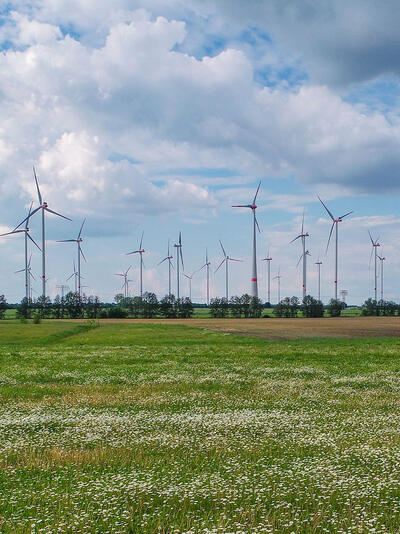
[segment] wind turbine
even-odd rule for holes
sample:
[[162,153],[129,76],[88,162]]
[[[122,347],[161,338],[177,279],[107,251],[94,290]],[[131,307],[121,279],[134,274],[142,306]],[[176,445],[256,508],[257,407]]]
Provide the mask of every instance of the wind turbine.
[[[39,251],[41,250],[39,246],[30,235],[29,220],[32,210],[33,201],[30,206],[28,216],[25,221],[25,227],[19,230],[15,229],[12,231],[0,235],[3,236],[10,235],[20,233],[24,233],[24,239],[25,261],[25,285],[26,299],[29,300],[30,298],[30,289],[29,291],[30,281],[28,265],[28,239],[30,239],[38,249]],[[30,259],[29,264],[30,266]]]
[[211,262],[208,259],[208,252],[206,247],[206,249],[205,264],[198,270],[200,271],[206,267],[207,279],[207,305],[209,305],[209,274]]
[[184,264],[182,250],[182,239],[181,232],[179,232],[179,236],[178,243],[173,245],[177,250],[176,258],[177,274],[177,299],[179,299],[180,292],[179,291],[180,287],[179,286],[180,279],[179,266],[180,261],[181,261],[182,267],[182,272],[184,269]]
[[336,231],[335,234],[335,282],[334,280],[335,288],[335,300],[337,300],[338,292],[338,223],[342,222],[342,220],[353,212],[353,211],[348,212],[345,214],[337,218],[336,219],[318,195],[318,198],[322,204],[332,220],[332,224],[327,244],[326,253],[328,250],[330,241],[334,227]]
[[138,253],[140,256],[140,295],[142,298],[143,294],[143,268],[144,264],[142,255],[145,251],[142,247],[144,232],[143,230],[139,246],[139,249],[132,252],[126,254],[126,255],[130,255]]
[[189,294],[190,302],[192,299],[192,281],[193,277],[196,272],[195,270],[191,275],[188,275],[184,273],[182,273],[189,281]]
[[128,280],[128,273],[131,268],[131,266],[129,266],[129,268],[121,273],[115,273],[116,276],[120,276],[124,278],[124,282],[122,288],[124,291],[124,296],[126,299],[129,295],[129,282],[132,280]]
[[301,255],[297,265],[297,267],[300,262],[303,258],[303,284],[302,282],[303,300],[307,294],[306,292],[307,264],[307,255],[310,255],[308,249],[306,252],[306,238],[309,237],[309,233],[304,231],[304,212],[303,210],[302,224],[301,229],[301,233],[290,242],[291,243],[295,242],[296,240],[301,238],[302,248],[302,255]]
[[48,203],[43,201],[42,198],[35,170],[35,167],[33,167],[34,176],[37,190],[39,205],[36,209],[31,212],[15,229],[15,230],[19,228],[28,219],[41,210],[42,212],[42,249],[41,247],[42,255],[42,296],[45,297],[46,295],[46,254],[45,249],[46,245],[45,240],[45,211],[56,215],[64,219],[71,221],[71,219],[52,210],[48,207]]
[[86,218],[85,218],[82,223],[80,230],[76,239],[60,240],[56,241],[60,243],[63,242],[72,242],[77,243],[77,247],[78,269],[77,273],[78,279],[78,293],[80,297],[81,295],[81,255],[85,261],[86,262],[87,261],[82,250],[81,246],[82,240],[83,242],[82,236],[81,238],[83,228],[86,220]]
[[256,213],[257,205],[255,204],[261,183],[260,179],[252,204],[244,205],[235,205],[231,207],[248,208],[252,210],[253,218],[253,249],[252,268],[251,289],[251,293],[253,297],[258,297],[257,269],[256,239],[256,226],[260,233],[259,225],[256,217]]
[[278,305],[280,301],[280,281],[282,277],[280,273],[280,265],[278,269],[278,274],[272,279],[277,279],[278,281]]
[[170,240],[168,240],[168,244],[167,255],[164,259],[159,262],[158,265],[162,264],[164,261],[168,261],[168,295],[171,296],[171,266],[173,269],[172,261],[173,257],[170,253]]
[[381,300],[383,303],[384,289],[384,262],[386,259],[385,257],[381,256],[378,255],[378,259],[380,260],[381,265],[380,269],[381,275]]
[[73,273],[65,280],[68,281],[73,277],[74,277],[75,291],[76,294],[77,292],[77,281],[78,273],[76,269],[75,262],[74,260],[73,263]]
[[32,255],[31,253],[29,260],[29,261],[25,266],[25,268],[15,271],[15,275],[17,273],[23,272],[27,273],[27,294],[26,298],[28,302],[31,300],[31,279],[36,280],[34,276],[31,271],[31,261]]
[[231,257],[227,255],[222,243],[221,240],[219,240],[221,248],[223,252],[224,256],[224,258],[215,271],[215,273],[219,270],[221,266],[225,263],[225,267],[226,271],[225,275],[226,277],[226,299],[229,300],[228,278],[228,269],[229,261],[241,262],[243,260],[237,259],[231,258]]
[[272,257],[270,257],[270,252],[268,249],[267,255],[264,259],[263,257],[261,261],[267,261],[267,300],[270,304],[271,303],[271,299],[270,282],[271,281],[270,274],[270,269],[271,265]]
[[371,261],[373,253],[374,255],[374,294],[375,300],[377,303],[377,256],[378,258],[377,250],[380,245],[379,241],[379,237],[375,240],[374,241],[369,230],[368,231],[368,232],[372,246],[372,248],[370,258],[370,263]]
[[320,302],[321,298],[321,269],[322,261],[319,260],[314,264],[318,266],[318,299]]

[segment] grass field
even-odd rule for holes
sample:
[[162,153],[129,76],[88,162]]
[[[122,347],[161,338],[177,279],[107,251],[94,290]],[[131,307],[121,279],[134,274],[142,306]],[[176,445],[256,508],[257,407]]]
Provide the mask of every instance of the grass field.
[[[92,324],[50,321],[37,325],[7,321],[0,324],[0,531],[6,533],[211,533],[246,532],[301,533],[326,532],[339,533],[400,532],[400,341],[396,336],[397,322],[388,327],[385,318],[344,319],[326,335],[325,319],[297,330],[293,325],[303,320],[286,320],[287,340],[278,342],[271,331],[251,332],[251,321],[234,320],[238,333],[214,330],[216,321],[194,320],[185,324],[138,322]],[[362,321],[341,338],[331,337],[344,329],[346,321]],[[260,325],[276,324],[281,337],[285,327],[277,320],[258,320]],[[386,328],[392,337],[367,337]],[[328,338],[303,336],[308,328],[310,336],[332,336]]]

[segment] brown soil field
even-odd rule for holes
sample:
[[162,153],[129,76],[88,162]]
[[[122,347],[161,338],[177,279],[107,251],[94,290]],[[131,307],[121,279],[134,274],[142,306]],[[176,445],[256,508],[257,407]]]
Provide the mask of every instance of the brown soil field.
[[140,323],[159,324],[179,324],[197,328],[226,332],[273,340],[289,340],[305,338],[327,338],[331,337],[340,338],[379,337],[400,337],[400,317],[340,317],[338,318],[328,318],[306,319],[301,318],[287,319],[270,318],[266,319],[204,319],[200,318],[192,319],[106,319],[99,322],[129,323],[134,324]]

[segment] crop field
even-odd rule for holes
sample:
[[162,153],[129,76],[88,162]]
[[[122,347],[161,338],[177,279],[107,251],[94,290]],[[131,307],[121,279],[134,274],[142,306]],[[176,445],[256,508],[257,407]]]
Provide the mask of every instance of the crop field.
[[304,320],[231,320],[232,324],[199,319],[184,322],[143,321],[88,323],[49,320],[37,325],[6,321],[0,323],[0,533],[320,533],[400,533],[400,341],[397,335],[397,318],[353,318],[337,324],[335,319],[305,320],[309,326],[291,326]]

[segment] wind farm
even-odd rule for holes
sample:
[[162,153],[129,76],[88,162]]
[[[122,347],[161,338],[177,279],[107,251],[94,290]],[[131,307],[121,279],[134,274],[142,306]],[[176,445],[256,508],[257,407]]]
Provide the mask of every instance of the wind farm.
[[[221,296],[211,288],[219,280],[215,276],[221,268],[225,265],[224,297],[228,302],[238,291],[231,291],[229,262],[240,262],[246,264],[245,260],[234,258],[227,254],[221,239],[217,241],[223,254],[223,259],[218,263],[212,281],[208,248],[205,252],[205,261],[199,269],[195,269],[192,273],[185,272],[183,257],[182,233],[180,230],[177,241],[173,246],[176,252],[175,257],[171,254],[170,240],[168,239],[167,255],[151,266],[151,270],[161,274],[161,265],[168,263],[167,295],[171,297],[175,293],[178,303],[182,296],[181,275],[188,280],[188,299],[192,301],[192,284],[195,274],[205,269],[206,276],[204,297],[197,296],[196,301],[210,307],[212,300]],[[24,234],[25,280],[25,298],[32,301],[32,283],[35,279],[32,269],[32,252],[29,256],[29,243],[33,244],[35,249],[41,253],[42,261],[42,298],[46,298],[46,265],[46,238],[44,222],[44,211],[51,212],[70,224],[71,219],[50,209],[43,200],[35,168],[33,176],[39,205],[34,208],[34,200],[30,203],[28,214],[13,230],[0,234],[0,238],[18,234]],[[257,206],[256,202],[259,195],[262,181],[259,181],[251,204],[233,204],[232,207],[251,209],[253,226],[251,247],[247,247],[251,273],[250,284],[239,278],[239,284],[243,291],[260,302],[264,301],[270,305],[275,305],[281,303],[281,266],[272,280],[277,280],[278,287],[276,300],[271,297],[271,265],[272,257],[268,248],[266,257],[257,259],[257,233],[262,237],[256,213]],[[307,257],[312,257],[305,240],[310,239],[310,235],[305,229],[305,211],[303,210],[300,233],[293,238],[290,243],[301,241],[301,254],[297,262],[296,267],[302,262],[301,300],[314,295],[321,303],[321,269],[322,261],[317,260],[317,279],[310,292],[307,280]],[[144,230],[142,230],[137,249],[125,255],[139,255],[139,271],[137,276],[131,265],[119,272],[112,274],[123,278],[122,295],[126,299],[131,296],[129,284],[136,281],[136,286],[139,290],[138,295],[142,300],[145,293],[143,285],[144,267],[143,254],[147,251],[143,248]],[[69,239],[57,239],[56,243],[77,243],[76,263],[73,259],[73,273],[56,283],[65,283],[74,278],[74,290],[82,300],[84,296],[82,288],[81,260],[87,261],[82,249],[83,232],[87,219],[85,216],[81,224],[77,237]],[[326,247],[327,255],[333,232],[335,236],[334,261],[334,293],[329,297],[339,303],[338,294],[339,240],[338,224],[354,212],[350,211],[336,218],[317,194],[317,199],[331,219],[331,225]],[[374,259],[374,279],[373,300],[378,303],[378,266],[380,270],[380,280],[381,286],[380,299],[383,303],[383,261],[387,259],[378,255],[379,239],[374,240],[369,229],[369,236],[372,247],[370,261]],[[36,213],[42,211],[42,245],[41,248],[31,234],[31,222]],[[266,262],[267,270],[266,281],[261,292],[263,298],[259,299],[258,271],[257,262]],[[282,261],[286,250],[275,246],[276,251]],[[174,289],[171,273],[172,268],[176,271],[176,283]],[[200,257],[191,258],[192,263],[200,263]],[[196,284],[195,291],[199,295],[201,284]],[[313,246],[320,248],[320,242]],[[130,270],[132,278],[127,278]],[[265,279],[263,273],[260,278]],[[173,262],[175,258],[175,268]],[[236,284],[238,279],[236,274]]]

